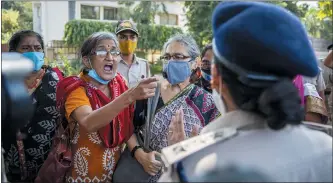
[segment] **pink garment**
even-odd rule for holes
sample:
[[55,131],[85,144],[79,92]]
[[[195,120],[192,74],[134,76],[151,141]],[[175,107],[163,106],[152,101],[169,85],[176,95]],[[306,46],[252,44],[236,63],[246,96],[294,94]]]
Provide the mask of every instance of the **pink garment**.
[[305,101],[304,100],[304,90],[303,79],[301,75],[297,75],[294,80],[293,82],[296,87],[298,88],[300,97],[301,97],[301,103],[303,107]]

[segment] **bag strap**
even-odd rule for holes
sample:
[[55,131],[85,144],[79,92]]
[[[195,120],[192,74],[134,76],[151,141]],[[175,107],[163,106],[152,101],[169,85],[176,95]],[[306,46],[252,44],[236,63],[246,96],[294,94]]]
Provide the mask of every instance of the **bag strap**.
[[147,149],[151,149],[149,148],[150,140],[150,135],[152,123],[153,122],[156,110],[159,99],[160,93],[161,84],[159,82],[158,84],[155,92],[155,96],[152,98],[148,98],[147,106],[148,104],[147,115],[145,128],[144,141],[144,148]]

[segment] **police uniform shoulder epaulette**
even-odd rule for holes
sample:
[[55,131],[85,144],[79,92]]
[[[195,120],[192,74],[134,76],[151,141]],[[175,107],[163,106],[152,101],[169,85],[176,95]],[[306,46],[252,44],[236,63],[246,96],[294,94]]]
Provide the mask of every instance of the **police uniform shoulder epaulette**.
[[233,128],[223,128],[216,131],[205,133],[189,139],[170,146],[162,149],[162,159],[165,167],[168,167],[173,164],[180,161],[185,158],[211,145],[228,139],[236,135],[237,134],[237,130]]
[[332,136],[333,132],[332,130],[332,126],[330,125],[321,124],[312,122],[305,121],[301,122],[308,128],[319,131],[321,131],[331,136]]

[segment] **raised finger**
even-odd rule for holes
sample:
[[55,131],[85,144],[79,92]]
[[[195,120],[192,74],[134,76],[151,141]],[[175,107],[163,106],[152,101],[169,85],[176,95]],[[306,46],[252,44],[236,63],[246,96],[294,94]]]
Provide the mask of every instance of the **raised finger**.
[[177,110],[174,117],[174,125],[175,129],[174,129],[178,134],[180,132],[179,125],[179,111]]
[[193,126],[191,133],[191,137],[197,136],[199,133],[199,127],[197,126]]
[[157,82],[152,82],[150,83],[145,85],[145,88],[151,88],[149,89],[153,88],[157,88]]
[[174,130],[175,126],[175,116],[172,116],[171,121],[169,127],[169,131],[172,130],[170,131]]
[[185,132],[183,118],[184,116],[183,111],[184,110],[180,109],[179,116],[179,122],[178,120],[179,124],[179,129],[183,134]]
[[150,77],[148,78],[142,79],[140,82],[140,84],[148,84],[153,82],[157,82],[159,80],[155,77]]

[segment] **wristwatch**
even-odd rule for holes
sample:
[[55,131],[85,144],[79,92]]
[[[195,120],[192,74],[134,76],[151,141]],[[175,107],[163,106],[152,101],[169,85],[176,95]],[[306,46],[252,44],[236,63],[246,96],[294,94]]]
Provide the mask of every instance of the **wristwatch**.
[[138,145],[134,147],[131,152],[131,155],[134,159],[135,155],[134,157],[136,151],[141,148],[142,148],[142,146]]

